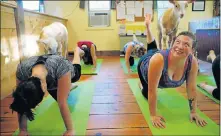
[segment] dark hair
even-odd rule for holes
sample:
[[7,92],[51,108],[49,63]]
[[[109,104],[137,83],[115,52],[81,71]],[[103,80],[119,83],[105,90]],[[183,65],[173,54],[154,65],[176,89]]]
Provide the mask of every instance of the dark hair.
[[13,93],[14,100],[10,107],[12,110],[17,112],[22,116],[23,114],[27,116],[27,117],[30,121],[34,120],[34,114],[32,111],[32,109],[36,107],[42,100],[44,95],[44,93],[41,87],[41,83],[39,78],[35,77],[31,77],[27,80],[22,82],[18,85],[16,89]]
[[89,64],[93,65],[91,64],[93,64],[92,57],[90,52],[90,48],[86,47],[82,47],[82,49],[84,52],[84,56],[82,58],[84,62],[84,64],[88,65]]
[[178,36],[182,35],[187,36],[192,39],[193,43],[192,44],[192,48],[195,49],[196,49],[197,45],[197,41],[195,36],[192,32],[186,31],[182,31],[184,32],[180,32],[176,37],[176,38],[173,39],[172,46],[174,42]]
[[140,58],[141,57],[145,54],[146,49],[142,46],[141,46],[137,48],[136,47],[135,52],[136,56]]

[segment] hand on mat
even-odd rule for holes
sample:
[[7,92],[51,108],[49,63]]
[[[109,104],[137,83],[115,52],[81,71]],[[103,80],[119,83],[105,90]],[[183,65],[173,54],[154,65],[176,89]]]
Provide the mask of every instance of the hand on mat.
[[136,70],[132,69],[131,68],[131,72],[134,72]]
[[161,116],[157,116],[159,115],[155,116],[151,116],[151,121],[153,126],[157,128],[165,128],[166,127],[165,124],[165,119]]
[[65,136],[74,136],[75,134],[74,130],[68,130],[62,135]]
[[26,131],[20,131],[19,134],[19,136],[29,136],[28,132]]
[[92,67],[92,71],[95,71],[96,69],[96,67]]
[[199,125],[203,127],[204,126],[206,126],[207,122],[198,116],[197,113],[191,113],[190,115],[190,119],[191,123],[192,123],[194,119],[197,125],[198,127]]

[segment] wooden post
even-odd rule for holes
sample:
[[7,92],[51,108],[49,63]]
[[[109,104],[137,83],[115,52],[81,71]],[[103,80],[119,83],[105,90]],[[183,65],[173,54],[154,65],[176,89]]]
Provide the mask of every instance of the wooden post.
[[16,28],[18,40],[18,45],[20,61],[24,59],[24,54],[23,49],[25,46],[25,31],[24,16],[24,11],[23,7],[22,0],[18,0],[16,1],[17,3],[17,8],[15,8],[14,15],[15,13],[15,18]]

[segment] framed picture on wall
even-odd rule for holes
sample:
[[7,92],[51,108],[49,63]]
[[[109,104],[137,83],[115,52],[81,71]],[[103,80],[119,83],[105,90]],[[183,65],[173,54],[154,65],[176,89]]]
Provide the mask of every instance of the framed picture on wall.
[[192,11],[205,11],[205,0],[196,0],[192,5]]
[[214,3],[213,8],[214,6],[213,11],[213,15],[216,16],[220,16],[220,0],[214,0]]

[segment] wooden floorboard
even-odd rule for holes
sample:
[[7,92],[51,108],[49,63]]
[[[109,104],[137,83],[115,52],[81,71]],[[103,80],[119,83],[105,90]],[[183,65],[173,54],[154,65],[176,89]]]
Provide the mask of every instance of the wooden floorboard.
[[132,95],[128,94],[130,95],[126,95],[110,96],[94,96],[92,102],[94,104],[103,104],[107,103],[105,104],[118,103],[135,103],[136,101],[135,97],[131,94]]
[[99,96],[108,95],[106,96],[111,95],[115,95],[113,96],[120,95],[132,95],[132,91],[125,89],[96,89],[94,93],[94,96]]
[[115,135],[124,136],[147,136],[152,135],[152,134],[149,128],[124,128],[122,129],[96,129],[88,130],[86,134],[86,135],[101,136],[101,135],[104,136],[111,136]]
[[2,117],[4,118],[0,117],[2,118],[0,120],[1,120],[0,125],[1,123],[1,133],[4,133],[2,132],[6,133],[10,133],[15,131],[18,127],[18,125],[17,118],[12,118]]
[[144,119],[142,114],[119,114],[117,115],[90,115],[89,122],[88,120],[88,125],[87,129],[99,129],[104,128],[102,129],[111,128],[140,128],[149,127]]
[[124,103],[120,104],[92,104],[90,114],[136,114],[141,113],[140,109],[137,104],[138,103]]
[[[100,72],[96,75],[82,75],[79,81],[83,81],[90,80],[95,82],[95,89],[92,102],[88,124],[86,134],[89,135],[95,135],[99,136],[104,135],[152,135],[151,131],[145,119],[127,82],[127,79],[132,78],[138,78],[138,74],[133,74],[129,75],[124,73],[120,63],[119,57],[110,57],[102,56],[98,58],[104,59],[101,68]],[[11,95],[1,100],[1,131],[0,135],[11,135],[18,128],[17,117],[14,111],[13,115],[9,107],[13,99]],[[209,98],[197,91],[198,108],[203,112],[216,123],[220,125],[220,109],[219,104],[217,104]],[[186,89],[185,85],[184,85],[176,89],[181,94],[187,99]]]

